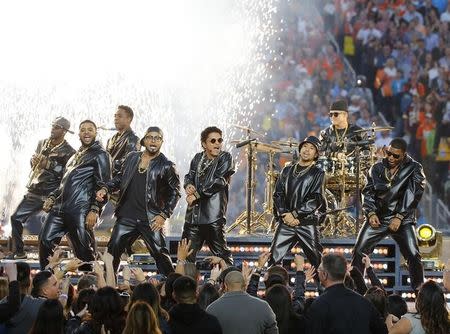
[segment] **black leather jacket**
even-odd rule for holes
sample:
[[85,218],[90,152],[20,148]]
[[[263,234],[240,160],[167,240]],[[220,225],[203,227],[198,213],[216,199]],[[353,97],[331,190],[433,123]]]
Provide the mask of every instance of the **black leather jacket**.
[[204,178],[201,178],[199,174],[201,166],[199,167],[203,152],[197,153],[191,161],[189,172],[185,175],[184,184],[184,189],[189,183],[197,189],[196,200],[191,207],[188,206],[185,217],[186,223],[199,224],[210,224],[222,220],[225,224],[226,218],[226,212],[228,200],[228,190],[231,175],[235,173],[234,164],[231,154],[223,150],[205,172]]
[[321,223],[324,217],[319,217],[315,215],[316,211],[320,212],[326,212],[326,203],[324,193],[324,179],[325,173],[321,169],[314,165],[304,174],[297,175],[297,164],[293,164],[283,168],[281,174],[276,183],[273,196],[274,204],[278,214],[278,219],[281,224],[282,220],[281,215],[291,212],[295,218],[300,220],[300,226],[305,225],[316,225]]
[[[180,180],[174,164],[163,154],[161,153],[151,161],[146,176],[147,180],[146,191],[147,215],[150,221],[155,215],[160,215],[166,218],[170,217],[180,197]],[[120,195],[116,209],[117,213],[122,203],[126,190],[138,166],[142,152],[131,152],[125,159],[121,171],[115,177],[105,184],[109,192],[114,192],[120,189]]]
[[376,213],[381,223],[388,224],[392,218],[397,217],[402,220],[402,224],[415,223],[416,219],[415,215],[415,211],[423,194],[425,185],[425,176],[421,164],[414,160],[408,154],[401,164],[397,173],[390,182],[387,176],[388,166],[386,158],[372,166],[367,176],[367,184],[363,190],[363,209],[366,217]]
[[131,128],[120,135],[117,133],[107,141],[106,151],[111,155],[112,159],[112,173],[113,177],[119,172],[124,161],[128,153],[139,149],[139,138],[135,134]]
[[56,200],[52,210],[58,210],[64,212],[86,212],[90,210],[100,210],[103,204],[96,201],[96,191],[106,182],[111,178],[111,165],[110,156],[100,144],[96,141],[84,151],[82,146],[72,157],[67,164],[61,183],[58,189],[49,195]]
[[[321,142],[321,152],[325,153],[325,155],[329,155],[330,153],[343,152],[345,153],[343,145],[337,145],[337,139],[333,124],[331,126],[321,131],[319,138]],[[349,124],[347,131],[345,133],[345,137],[350,141],[365,141],[366,137],[365,133],[355,133],[356,129],[357,130],[363,129],[357,125]],[[347,153],[351,152],[355,149],[355,145],[347,145]],[[365,145],[361,146],[361,150],[368,150],[370,145]],[[344,133],[339,133],[340,137]]]
[[44,168],[34,174],[35,176],[28,187],[29,192],[42,196],[48,196],[53,191],[57,189],[63,176],[63,172],[66,165],[71,156],[76,152],[65,139],[60,145],[51,148],[47,146],[50,145],[50,139],[40,140],[36,149],[36,154],[40,153],[47,157],[48,162]]

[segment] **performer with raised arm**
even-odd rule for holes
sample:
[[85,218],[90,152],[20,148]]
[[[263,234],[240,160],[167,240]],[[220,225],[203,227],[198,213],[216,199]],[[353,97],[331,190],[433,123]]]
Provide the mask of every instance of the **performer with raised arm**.
[[232,263],[231,253],[226,244],[224,228],[226,223],[226,213],[228,201],[228,192],[231,176],[235,172],[233,160],[230,153],[222,150],[223,139],[221,130],[214,125],[203,130],[200,137],[203,151],[195,155],[190,164],[189,172],[185,175],[184,184],[188,206],[185,217],[182,239],[187,239],[191,241],[192,254],[188,257],[188,261],[195,262],[196,255],[205,242],[213,254],[225,260],[228,264]]
[[320,140],[314,136],[308,136],[299,145],[299,162],[284,167],[276,183],[275,190],[273,196],[275,206],[278,213],[278,225],[271,245],[269,265],[273,265],[279,263],[287,253],[295,244],[299,243],[311,265],[317,268],[321,260],[322,246],[319,241],[318,226],[323,218],[320,214],[326,211],[326,203],[324,195],[324,172],[315,165],[320,149]]
[[106,195],[119,190],[119,198],[116,209],[117,220],[108,245],[108,252],[114,256],[113,266],[116,271],[120,263],[120,257],[126,248],[130,246],[138,237],[142,237],[155,261],[159,272],[166,275],[174,271],[171,259],[164,238],[163,229],[166,221],[171,215],[180,197],[180,180],[174,164],[160,151],[163,141],[163,132],[159,127],[153,126],[148,128],[144,136],[141,140],[141,145],[145,147],[145,152],[133,152],[127,155],[120,171],[114,178],[104,184],[102,189],[97,192],[97,200],[102,201],[106,200]]
[[352,264],[363,273],[362,255],[372,253],[379,241],[389,235],[396,241],[402,254],[407,262],[411,280],[411,285],[414,290],[418,290],[424,279],[423,268],[414,227],[416,222],[416,210],[424,191],[425,183],[425,176],[421,164],[410,157],[406,152],[407,144],[402,138],[394,138],[385,151],[386,156],[382,161],[375,164],[369,171],[367,184],[363,190],[363,210],[366,220],[358,236],[354,250]]
[[70,122],[66,119],[62,117],[57,117],[52,124],[50,138],[39,141],[36,151],[31,160],[31,165],[32,169],[29,181],[27,185],[28,191],[12,215],[11,220],[13,248],[13,253],[7,257],[10,259],[26,259],[27,255],[24,251],[24,244],[22,239],[23,229],[23,224],[34,214],[42,210],[43,203],[50,193],[57,189],[62,178],[65,165],[75,151],[64,138],[67,132],[74,133],[70,130]]
[[95,242],[93,229],[97,221],[102,204],[96,200],[96,192],[102,184],[111,178],[111,167],[110,156],[96,139],[97,128],[94,122],[90,120],[84,120],[79,127],[79,137],[82,145],[69,161],[65,169],[63,177],[58,189],[51,193],[44,203],[43,210],[50,213],[47,216],[39,237],[39,255],[40,265],[43,270],[48,262],[48,256],[53,254],[54,249],[60,242],[62,237],[67,234],[73,248],[76,257],[84,261],[94,261]]

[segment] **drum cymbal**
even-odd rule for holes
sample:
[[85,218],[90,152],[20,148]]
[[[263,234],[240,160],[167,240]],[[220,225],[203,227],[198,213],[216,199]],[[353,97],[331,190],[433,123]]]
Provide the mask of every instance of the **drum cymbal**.
[[[265,143],[258,141],[252,141],[251,144],[253,149],[257,152],[274,153],[278,153],[282,152],[282,151],[281,147],[271,144]],[[246,140],[247,139],[244,139],[240,140],[233,140],[229,143],[233,144],[237,144],[241,142]]]
[[271,144],[256,141],[252,141],[254,142],[251,142],[252,147],[258,152],[273,153],[278,153],[282,151],[282,149],[278,146]]
[[379,131],[389,131],[394,129],[394,127],[388,126],[372,126],[374,127],[365,128],[358,130],[353,131],[356,133],[369,132],[374,131],[378,132]]
[[270,142],[274,145],[279,146],[289,147],[293,147],[297,148],[300,142],[293,138],[289,138],[288,140],[284,141],[274,141]]
[[248,132],[253,133],[259,136],[263,136],[264,138],[264,134],[260,134],[262,133],[256,131],[249,127],[240,125],[238,124],[232,124],[232,126]]

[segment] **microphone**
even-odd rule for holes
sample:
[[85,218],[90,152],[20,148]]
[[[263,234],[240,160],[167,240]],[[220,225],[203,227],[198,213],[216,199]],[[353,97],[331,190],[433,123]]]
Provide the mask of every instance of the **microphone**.
[[249,143],[256,140],[257,139],[248,139],[250,140],[246,140],[236,144],[236,148],[240,148],[240,147],[248,145]]

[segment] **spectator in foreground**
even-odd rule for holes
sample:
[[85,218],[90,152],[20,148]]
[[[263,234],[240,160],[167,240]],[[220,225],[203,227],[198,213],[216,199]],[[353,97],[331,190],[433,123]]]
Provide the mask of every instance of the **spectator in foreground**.
[[208,306],[207,312],[217,317],[221,325],[224,334],[242,333],[251,334],[278,334],[278,329],[275,315],[268,303],[258,298],[251,296],[245,292],[246,286],[244,277],[241,272],[233,271],[227,274],[224,281],[225,287],[225,293],[217,300]]
[[322,258],[322,262],[318,269],[318,273],[321,284],[325,287],[325,291],[312,304],[308,311],[306,318],[308,333],[316,334],[335,333],[358,334],[362,333],[383,334],[388,332],[386,326],[375,307],[367,300],[357,293],[345,287],[343,282],[347,272],[347,262],[342,255],[334,254],[327,254]]
[[126,322],[125,328],[122,334],[162,334],[158,326],[158,322],[154,312],[148,303],[141,301],[137,301],[133,305],[129,311]]
[[222,334],[222,330],[218,320],[215,316],[207,313],[199,307],[196,301],[197,297],[197,282],[193,279],[184,275],[176,280],[173,285],[173,293],[177,304],[173,306],[169,313],[170,317],[169,324],[172,334],[187,334],[191,333],[196,334],[200,333],[205,334]]
[[417,314],[406,313],[397,323],[393,324],[389,316],[386,322],[389,329],[389,334],[405,334],[414,333],[437,334],[446,334],[450,333],[450,324],[449,313],[447,309],[444,294],[440,287],[433,281],[429,280],[422,285],[418,293],[416,301],[416,305]]
[[65,320],[64,316],[63,307],[60,302],[56,299],[46,299],[39,309],[37,317],[29,334],[64,334],[64,324]]

